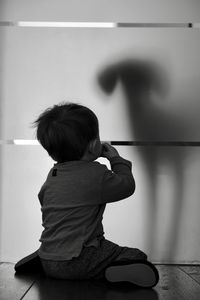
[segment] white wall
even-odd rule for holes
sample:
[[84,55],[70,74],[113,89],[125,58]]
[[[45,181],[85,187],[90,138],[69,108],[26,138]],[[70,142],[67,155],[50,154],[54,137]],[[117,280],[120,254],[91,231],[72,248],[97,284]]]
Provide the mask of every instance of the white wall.
[[[1,140],[20,139],[34,139],[34,130],[29,126],[43,109],[64,100],[80,102],[94,110],[100,121],[100,137],[104,140],[199,140],[199,97],[200,87],[199,54],[200,48],[199,29],[173,28],[164,29],[158,28],[138,28],[92,29],[0,27],[1,109]],[[200,244],[199,207],[200,149],[192,147],[140,147],[118,146],[120,154],[133,162],[133,170],[136,180],[136,193],[127,200],[107,205],[104,220],[106,237],[122,245],[140,248],[148,253],[151,259],[156,262],[178,262],[187,263],[200,262],[200,254],[198,250]],[[16,261],[39,247],[39,238],[42,230],[40,208],[37,194],[53,162],[40,146],[25,146],[3,145],[1,149],[1,230],[0,235],[1,261]],[[122,1],[88,1],[83,2],[79,1],[1,1],[0,21],[92,21],[139,22],[199,22],[199,1],[153,1],[147,11],[147,1]],[[98,85],[97,74],[110,65],[116,65],[117,71],[125,81],[128,69],[121,71],[119,63],[130,59],[131,73],[135,62],[147,60],[159,63],[165,75],[163,80],[165,91],[154,94],[152,99],[140,98],[140,109],[135,106],[135,98],[130,91],[131,85],[118,81],[111,94],[107,95]],[[130,92],[127,97],[127,86]]]
[[53,0],[1,0],[0,4],[1,8],[0,12],[1,20],[6,21],[17,21],[21,20],[28,21],[89,21],[102,21],[106,22],[110,21],[127,22],[188,22],[199,22],[199,14],[200,4],[198,0],[189,0],[191,1],[183,0],[152,0],[149,6],[149,0],[126,0],[126,3],[122,0],[110,0],[108,1],[104,0],[100,1],[94,0],[85,0],[84,3],[80,0],[59,0],[56,2]]

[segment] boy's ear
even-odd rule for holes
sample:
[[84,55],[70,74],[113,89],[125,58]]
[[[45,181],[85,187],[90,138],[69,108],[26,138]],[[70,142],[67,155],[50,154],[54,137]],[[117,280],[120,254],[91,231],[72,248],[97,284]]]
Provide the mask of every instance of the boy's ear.
[[97,144],[97,139],[93,139],[95,140],[90,141],[89,145],[88,150],[90,153],[94,153],[95,152],[96,142]]

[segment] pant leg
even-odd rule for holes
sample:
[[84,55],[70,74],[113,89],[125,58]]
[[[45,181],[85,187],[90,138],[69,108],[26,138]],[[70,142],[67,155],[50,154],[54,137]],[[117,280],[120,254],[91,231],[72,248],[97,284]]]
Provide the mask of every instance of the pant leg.
[[113,264],[119,263],[122,261],[129,261],[137,259],[145,259],[146,254],[139,250],[140,249],[126,247],[122,247],[108,240],[104,239],[101,242],[99,247],[97,248],[93,246],[87,247],[83,247],[81,254],[69,261],[52,261],[41,259],[42,265],[45,272],[47,276],[55,278],[68,279],[105,279],[105,271],[107,267]]
[[88,279],[93,278],[106,268],[108,264],[112,262],[121,252],[121,248],[116,244],[103,238],[98,248],[91,246],[87,247],[83,246],[81,253],[78,257],[74,257],[68,261],[54,261],[43,259],[41,259],[41,262],[46,275],[50,277],[64,279]]
[[128,264],[137,260],[147,260],[147,256],[144,252],[137,248],[133,248],[120,246],[117,245],[119,252],[119,254],[113,258],[109,263],[107,260],[106,267],[101,269],[99,272],[100,273],[95,274],[94,278],[97,279],[104,279],[105,277],[105,272],[107,267],[117,265],[126,264],[126,263]]
[[121,253],[116,258],[113,262],[115,263],[120,262],[130,262],[136,260],[147,260],[147,256],[144,252],[137,248],[123,247],[121,247],[122,249]]

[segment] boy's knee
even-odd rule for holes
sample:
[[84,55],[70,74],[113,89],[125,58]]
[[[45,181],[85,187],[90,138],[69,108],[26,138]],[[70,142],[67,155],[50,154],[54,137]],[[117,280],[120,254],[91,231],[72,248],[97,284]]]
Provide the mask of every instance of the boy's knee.
[[137,248],[135,248],[123,247],[123,250],[116,259],[116,261],[122,261],[139,260],[147,260],[147,256],[144,252]]

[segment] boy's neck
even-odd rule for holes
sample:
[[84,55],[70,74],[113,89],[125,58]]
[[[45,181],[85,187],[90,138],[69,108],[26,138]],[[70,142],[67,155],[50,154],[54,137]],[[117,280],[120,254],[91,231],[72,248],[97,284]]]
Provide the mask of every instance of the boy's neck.
[[85,153],[81,159],[79,160],[84,161],[85,161],[89,162],[94,160],[94,156],[90,155],[90,153]]

